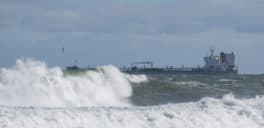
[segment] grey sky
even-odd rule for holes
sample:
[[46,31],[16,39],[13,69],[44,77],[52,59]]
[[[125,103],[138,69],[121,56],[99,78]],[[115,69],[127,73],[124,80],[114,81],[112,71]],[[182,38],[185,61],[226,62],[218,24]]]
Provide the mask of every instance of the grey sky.
[[[237,62],[242,73],[264,73],[264,61],[263,57],[264,51],[264,0],[144,0],[95,0],[93,1],[85,0],[0,0],[0,56],[1,60],[0,65],[6,67],[14,64],[17,58],[26,57],[30,57],[45,61],[49,66],[57,65],[61,66],[72,65],[74,59],[78,59],[80,66],[112,64],[119,65],[129,64],[134,61],[147,60],[153,61],[158,65],[163,66],[170,64],[177,66],[185,65],[190,66],[195,66],[204,64],[202,58],[206,53],[209,47],[214,46],[219,53],[220,50],[229,51],[234,50],[237,55]],[[65,47],[65,55],[61,51],[62,47]]]

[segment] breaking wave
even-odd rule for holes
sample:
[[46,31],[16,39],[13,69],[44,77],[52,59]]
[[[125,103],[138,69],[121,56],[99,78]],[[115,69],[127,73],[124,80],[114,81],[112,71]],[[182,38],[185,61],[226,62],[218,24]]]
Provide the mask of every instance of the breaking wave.
[[18,59],[14,67],[6,69],[4,67],[0,72],[0,105],[11,106],[30,106],[53,107],[71,107],[94,106],[130,106],[129,98],[132,94],[132,87],[131,83],[138,83],[147,80],[146,76],[142,75],[142,76],[129,75],[121,73],[117,68],[111,65],[107,66],[98,67],[95,71],[88,71],[83,75],[67,75],[65,76],[61,68],[58,67],[48,68],[45,63],[38,61],[30,59]]
[[51,108],[36,108],[0,107],[0,127],[19,127],[23,128],[34,127],[53,127],[76,128],[88,127],[101,128],[252,128],[264,128],[264,97],[259,97],[248,99],[237,99],[231,94],[227,94],[222,99],[204,98],[199,101],[195,102],[175,104],[171,104],[159,106],[148,107],[98,107],[76,108],[53,109]]

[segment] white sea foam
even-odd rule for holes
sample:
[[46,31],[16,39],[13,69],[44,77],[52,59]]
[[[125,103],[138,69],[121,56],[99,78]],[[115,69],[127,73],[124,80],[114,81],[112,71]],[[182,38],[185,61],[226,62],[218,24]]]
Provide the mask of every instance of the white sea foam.
[[229,94],[220,99],[209,98],[205,98],[197,102],[174,104],[150,107],[99,107],[77,108],[63,108],[59,109],[49,108],[32,108],[0,107],[0,127],[4,127],[9,128],[13,127],[30,128],[36,127],[41,128],[47,128],[45,127],[56,128],[60,127],[67,128],[82,128],[86,127],[97,128],[264,128],[264,120],[263,116],[264,110],[264,97],[258,97],[250,99],[236,99],[233,95]]
[[181,85],[187,87],[192,87],[203,86],[208,85],[206,83],[202,83],[197,81],[178,81],[180,82],[176,82],[175,81],[176,85]]
[[58,67],[48,68],[45,63],[38,61],[30,59],[26,59],[22,60],[17,60],[15,66],[11,68],[5,69],[1,69],[0,74],[0,105],[11,106],[29,106],[62,107],[69,107],[92,106],[125,106],[130,105],[128,99],[132,94],[132,88],[130,82],[141,82],[146,80],[145,76],[140,76],[126,75],[120,72],[116,67],[112,66],[106,66],[98,67],[96,71],[89,71],[83,75],[79,76],[64,76],[62,70]]
[[230,79],[219,79],[220,82],[236,82],[238,80]]
[[126,74],[125,76],[128,80],[128,81],[132,83],[136,83],[147,82],[148,81],[148,77],[147,79],[146,75],[134,75]]

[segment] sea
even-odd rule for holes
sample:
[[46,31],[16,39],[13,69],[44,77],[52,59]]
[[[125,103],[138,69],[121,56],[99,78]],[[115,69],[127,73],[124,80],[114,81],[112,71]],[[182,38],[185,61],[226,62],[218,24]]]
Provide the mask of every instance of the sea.
[[118,68],[112,65],[100,66],[93,70],[81,72],[67,72],[61,67],[49,67],[45,62],[32,59],[18,59],[14,65],[0,69],[0,128],[264,128],[264,75],[210,75],[158,74],[146,75],[142,74],[134,75],[122,73]]

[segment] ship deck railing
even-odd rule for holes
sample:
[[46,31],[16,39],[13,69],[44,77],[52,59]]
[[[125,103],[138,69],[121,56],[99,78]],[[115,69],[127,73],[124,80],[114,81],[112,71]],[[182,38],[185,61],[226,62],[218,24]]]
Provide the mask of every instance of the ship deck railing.
[[[155,70],[170,71],[192,71],[203,70],[203,68],[198,68],[200,67],[195,68],[183,67],[164,67],[166,68],[159,67],[155,67],[151,68],[147,67],[138,67],[134,70],[136,71],[145,70]],[[119,69],[123,70],[121,71],[133,71],[133,67],[124,67]]]

